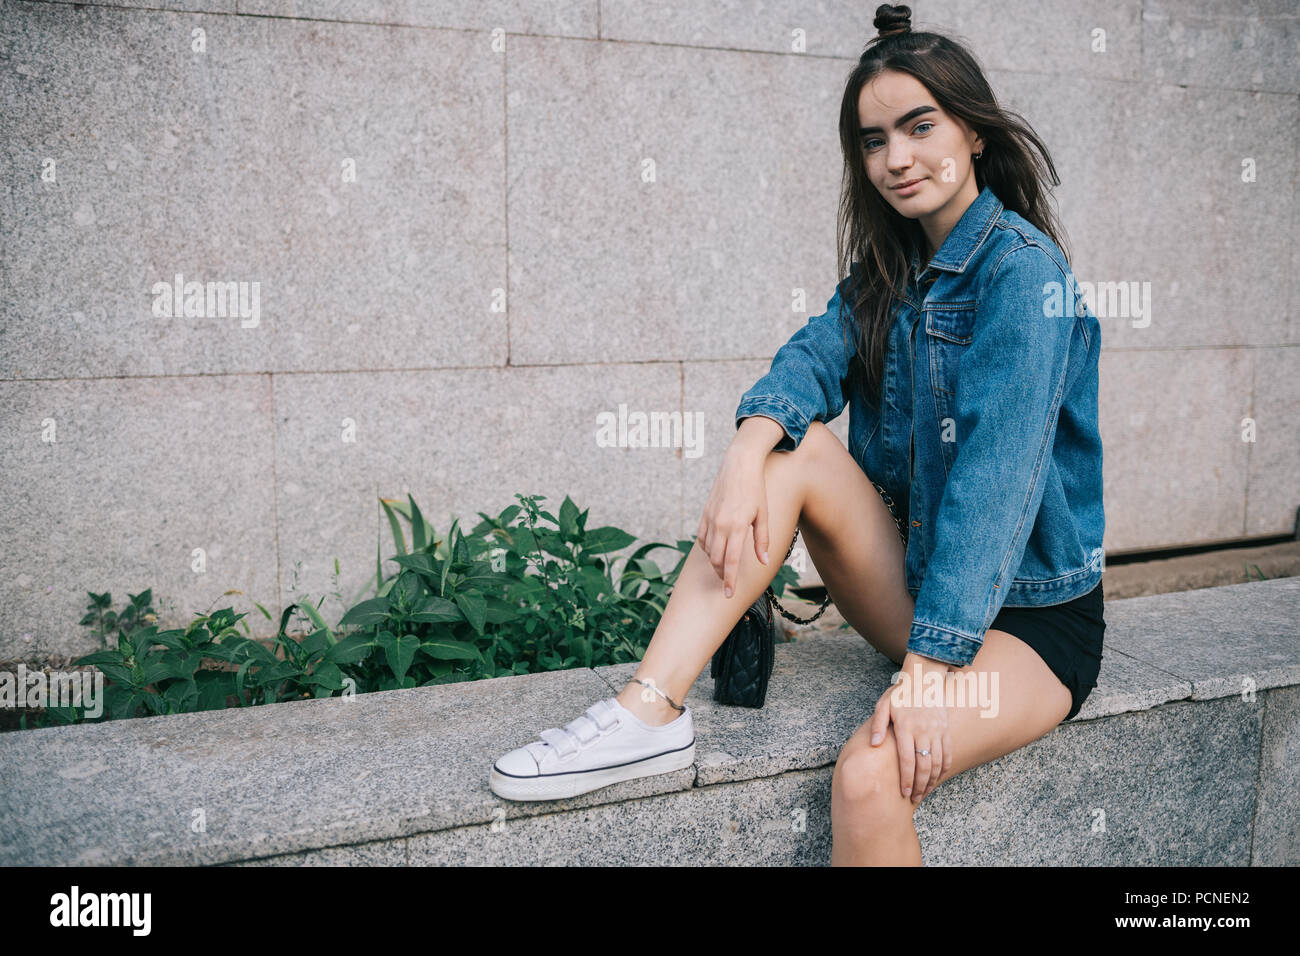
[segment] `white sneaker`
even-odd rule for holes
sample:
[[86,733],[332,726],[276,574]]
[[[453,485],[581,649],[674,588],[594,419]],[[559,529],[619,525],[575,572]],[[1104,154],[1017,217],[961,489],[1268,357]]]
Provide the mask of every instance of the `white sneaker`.
[[614,696],[597,702],[563,728],[551,728],[541,731],[540,740],[511,751],[494,762],[490,776],[490,790],[502,798],[519,801],[546,800],[576,796],[621,781],[670,772],[690,766],[695,759],[695,738],[689,705],[674,721],[662,726],[650,726],[620,704]]

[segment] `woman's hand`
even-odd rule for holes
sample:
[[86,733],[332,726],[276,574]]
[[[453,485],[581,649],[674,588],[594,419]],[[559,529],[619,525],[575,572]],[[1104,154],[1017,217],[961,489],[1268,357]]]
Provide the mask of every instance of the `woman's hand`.
[[728,450],[714,482],[697,531],[697,541],[723,582],[727,598],[733,595],[741,553],[751,526],[754,530],[754,544],[756,555],[761,563],[768,564],[767,552],[769,543],[768,514],[764,474],[766,453],[758,446],[734,443]]
[[[884,738],[886,730],[892,720],[898,750],[902,793],[917,803],[933,790],[948,772],[952,762],[946,698],[950,669],[946,663],[909,652],[904,657],[900,678],[879,700],[871,719],[871,744],[878,745]],[[933,690],[929,690],[937,679],[941,683]],[[926,699],[937,694],[937,701]],[[917,750],[929,750],[926,756]]]

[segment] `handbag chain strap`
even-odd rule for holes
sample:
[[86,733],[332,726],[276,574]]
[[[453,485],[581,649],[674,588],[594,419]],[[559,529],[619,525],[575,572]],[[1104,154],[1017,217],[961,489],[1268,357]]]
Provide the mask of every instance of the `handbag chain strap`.
[[[798,624],[807,624],[811,623],[821,616],[830,602],[831,598],[828,592],[819,609],[813,616],[807,619],[802,619],[795,616],[782,607],[769,584],[765,593],[770,602],[787,619]],[[872,480],[873,485],[881,496],[894,519],[901,539],[906,547],[907,538],[905,531],[893,500],[879,484]],[[786,556],[785,561],[789,558],[793,551],[794,544],[798,537],[798,528]]]

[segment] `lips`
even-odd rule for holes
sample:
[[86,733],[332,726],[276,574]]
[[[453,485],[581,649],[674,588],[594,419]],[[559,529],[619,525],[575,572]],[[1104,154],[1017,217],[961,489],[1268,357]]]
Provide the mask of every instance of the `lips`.
[[902,189],[920,182],[926,177],[922,177],[894,185],[892,189]]

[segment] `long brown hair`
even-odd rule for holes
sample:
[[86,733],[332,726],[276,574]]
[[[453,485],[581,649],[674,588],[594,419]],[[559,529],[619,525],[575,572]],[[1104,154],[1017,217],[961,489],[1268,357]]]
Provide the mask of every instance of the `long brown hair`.
[[870,41],[847,80],[842,100],[839,126],[844,165],[837,234],[838,275],[850,275],[848,302],[859,334],[850,376],[873,408],[879,407],[889,322],[895,300],[909,279],[911,251],[924,249],[924,235],[919,223],[898,213],[880,194],[867,176],[861,145],[858,103],[862,88],[886,69],[909,73],[924,85],[944,111],[960,118],[982,136],[985,146],[973,169],[979,191],[988,185],[1008,210],[1018,213],[1052,239],[1069,259],[1063,228],[1047,205],[1048,186],[1061,183],[1045,145],[1023,117],[1000,106],[975,57],[961,44],[937,32],[911,32],[909,6],[881,4],[873,22],[879,34]]

